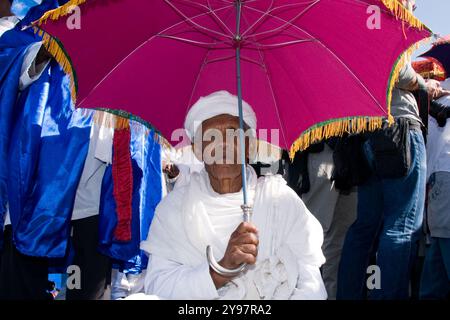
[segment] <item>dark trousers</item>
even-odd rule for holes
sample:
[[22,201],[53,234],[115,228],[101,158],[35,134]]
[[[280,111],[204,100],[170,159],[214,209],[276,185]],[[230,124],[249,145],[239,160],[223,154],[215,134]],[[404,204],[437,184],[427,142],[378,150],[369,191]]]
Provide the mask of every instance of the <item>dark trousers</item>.
[[429,299],[450,300],[450,238],[432,238],[431,242],[431,246],[427,249],[425,261],[422,274],[422,278],[420,292],[420,298],[428,300]]
[[72,238],[74,249],[74,260],[71,264],[79,267],[81,278],[81,285],[79,289],[75,288],[71,289],[67,286],[66,297],[67,300],[97,300],[108,299],[107,294],[107,289],[111,282],[111,259],[97,252],[98,236],[98,216],[93,216],[83,219],[72,221],[73,233]]
[[27,256],[20,253],[14,246],[12,236],[12,227],[10,225],[5,227],[4,238],[4,245],[1,259],[0,272],[0,300],[52,300],[53,296],[47,291],[51,288],[48,279],[48,259]]
[[425,193],[426,159],[426,152],[422,134],[416,130],[410,130],[410,136],[411,156],[412,162],[407,176],[396,179],[379,179],[373,176],[363,185],[358,188],[358,208],[357,219],[347,232],[339,268],[338,281],[337,299],[350,300],[366,299],[367,275],[375,271],[368,271],[370,254],[376,246],[376,264],[379,268],[380,288],[371,288],[368,293],[369,299],[401,300],[409,299],[409,288],[411,271],[416,258],[418,242],[422,225]]

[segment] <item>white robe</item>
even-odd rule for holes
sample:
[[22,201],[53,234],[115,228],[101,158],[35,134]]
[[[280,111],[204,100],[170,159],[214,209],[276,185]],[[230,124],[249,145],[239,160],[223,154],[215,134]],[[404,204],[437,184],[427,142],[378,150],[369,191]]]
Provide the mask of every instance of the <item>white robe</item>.
[[[109,127],[104,124],[100,126],[93,122],[91,129],[89,146],[81,177],[77,188],[72,216],[72,220],[77,220],[87,218],[99,214],[99,210],[100,204],[102,183],[105,171],[108,165],[112,164],[112,149],[114,129]],[[114,115],[105,113],[103,118],[105,122],[112,119]],[[76,116],[80,116],[78,109]]]
[[241,192],[221,195],[212,190],[206,170],[192,174],[189,184],[174,190],[158,205],[149,233],[148,240],[141,243],[141,248],[148,253],[150,258],[145,281],[145,293],[168,299],[326,299],[327,295],[319,270],[325,259],[322,253],[323,232],[320,224],[308,210],[302,201],[280,176],[269,176],[258,179],[250,166],[247,170],[249,199],[254,209],[252,220],[259,230],[259,251],[256,264],[247,268],[246,271],[217,291],[211,278],[206,257],[206,245],[212,245],[216,258],[220,259],[224,254],[230,235],[243,219],[240,207],[243,198]]

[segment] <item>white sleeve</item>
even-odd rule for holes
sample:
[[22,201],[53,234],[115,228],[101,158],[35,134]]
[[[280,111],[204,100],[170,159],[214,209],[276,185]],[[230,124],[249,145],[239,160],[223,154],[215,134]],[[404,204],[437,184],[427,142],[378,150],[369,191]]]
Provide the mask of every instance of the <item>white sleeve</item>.
[[297,286],[293,294],[289,299],[296,300],[327,300],[327,294],[325,286],[323,282],[319,267],[312,265],[303,265],[303,264],[299,266],[299,276]]
[[322,300],[327,299],[327,294],[320,270],[321,265],[326,261],[321,249],[323,242],[323,230],[318,220],[311,214],[302,201],[296,194],[293,203],[293,207],[296,207],[299,214],[290,223],[292,226],[288,238],[288,243],[290,247],[296,254],[298,265],[298,274],[297,285],[290,299],[309,300]]
[[204,263],[194,267],[187,266],[156,256],[150,255],[145,278],[145,293],[148,295],[155,295],[164,299],[189,300],[204,300],[215,299],[219,297],[218,293],[209,272],[209,266],[205,258]]
[[21,74],[19,82],[19,90],[23,90],[27,88],[31,84],[39,78],[47,66],[50,60],[48,60],[36,66],[36,58],[39,51],[42,45],[41,41],[33,44],[28,48],[23,61],[21,70]]

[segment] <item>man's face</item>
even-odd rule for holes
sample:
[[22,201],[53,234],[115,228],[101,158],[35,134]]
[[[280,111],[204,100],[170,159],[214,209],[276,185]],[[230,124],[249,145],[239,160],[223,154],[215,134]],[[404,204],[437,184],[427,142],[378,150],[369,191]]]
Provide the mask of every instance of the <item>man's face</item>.
[[[238,177],[241,173],[240,151],[239,140],[239,118],[231,115],[223,114],[214,117],[203,122],[200,130],[197,131],[194,141],[194,152],[198,159],[205,163],[205,168],[208,174],[218,179],[232,179]],[[246,136],[246,159],[248,159],[249,151],[249,140]]]

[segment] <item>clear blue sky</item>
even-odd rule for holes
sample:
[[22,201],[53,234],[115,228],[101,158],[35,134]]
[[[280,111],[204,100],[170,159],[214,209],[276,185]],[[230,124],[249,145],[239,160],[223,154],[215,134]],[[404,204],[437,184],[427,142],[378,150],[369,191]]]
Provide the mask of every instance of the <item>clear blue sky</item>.
[[13,5],[13,11],[17,16],[22,17],[23,17],[30,7],[36,4],[41,2],[41,0],[14,0]]
[[442,35],[446,35],[450,34],[450,0],[416,0],[417,8],[415,15],[423,22],[434,32]]
[[[433,32],[442,36],[450,35],[450,0],[416,0],[417,10],[416,8],[415,14],[418,18],[430,28]],[[427,50],[428,50],[429,46],[424,46],[416,52],[415,56],[419,55]]]

